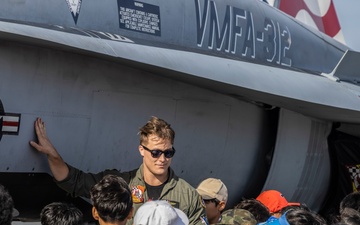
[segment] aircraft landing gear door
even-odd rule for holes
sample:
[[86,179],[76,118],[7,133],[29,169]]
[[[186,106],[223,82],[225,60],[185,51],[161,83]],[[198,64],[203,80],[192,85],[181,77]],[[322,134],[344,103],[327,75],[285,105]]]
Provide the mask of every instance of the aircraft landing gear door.
[[332,124],[328,122],[317,120],[288,110],[280,109],[279,121],[276,145],[269,173],[265,184],[262,190],[273,189],[281,191],[287,199],[293,202],[305,202],[312,210],[319,210],[326,196],[326,191],[330,183],[330,173],[331,171],[327,140]]

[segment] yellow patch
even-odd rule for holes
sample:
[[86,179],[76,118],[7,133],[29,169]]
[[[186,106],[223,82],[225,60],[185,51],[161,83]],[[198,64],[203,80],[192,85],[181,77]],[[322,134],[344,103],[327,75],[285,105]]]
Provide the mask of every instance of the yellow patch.
[[134,186],[131,188],[132,196],[133,203],[143,203],[144,201],[144,197],[145,187],[140,185],[136,185],[138,186]]

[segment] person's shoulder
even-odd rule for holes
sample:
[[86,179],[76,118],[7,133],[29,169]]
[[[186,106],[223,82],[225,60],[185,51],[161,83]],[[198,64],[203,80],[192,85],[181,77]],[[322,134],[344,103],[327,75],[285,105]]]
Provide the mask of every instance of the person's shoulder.
[[107,169],[102,172],[107,175],[109,174],[114,175],[120,175],[120,171],[116,169]]
[[179,185],[185,189],[189,189],[191,191],[196,191],[196,189],[185,180],[181,178],[178,178],[177,183],[177,185]]
[[173,169],[171,168],[169,168],[169,183],[173,185],[177,184],[176,185],[176,186],[179,185],[184,187],[185,188],[193,189],[195,190],[188,182],[176,175]]
[[123,171],[116,169],[107,169],[103,171],[104,173],[109,174],[118,175],[123,174],[127,174],[127,173],[131,174],[138,173],[136,172],[140,169],[138,168],[128,171]]
[[128,183],[135,177],[136,177],[138,172],[139,168],[128,171],[120,171],[116,169],[108,169],[104,171],[103,170],[103,175],[109,175],[107,174],[115,175],[121,177]]

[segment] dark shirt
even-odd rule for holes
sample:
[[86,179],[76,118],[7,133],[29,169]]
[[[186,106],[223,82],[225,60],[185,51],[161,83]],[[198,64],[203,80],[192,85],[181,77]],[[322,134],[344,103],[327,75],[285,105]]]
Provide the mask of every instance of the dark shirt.
[[152,186],[146,183],[145,183],[148,196],[148,200],[157,200],[159,199],[161,194],[164,187],[167,182],[164,183],[159,186]]

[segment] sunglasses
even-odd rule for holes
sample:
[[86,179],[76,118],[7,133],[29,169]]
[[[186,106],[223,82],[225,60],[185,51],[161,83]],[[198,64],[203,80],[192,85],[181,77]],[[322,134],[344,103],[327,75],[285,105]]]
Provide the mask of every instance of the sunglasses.
[[167,158],[172,158],[174,156],[175,152],[175,148],[173,146],[171,149],[163,150],[165,151],[157,150],[151,150],[144,146],[144,145],[140,145],[147,151],[150,152],[152,157],[155,158],[159,158],[163,153],[166,159]]

